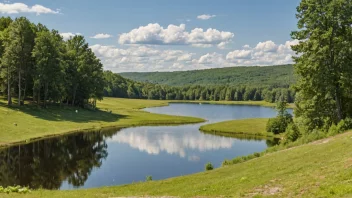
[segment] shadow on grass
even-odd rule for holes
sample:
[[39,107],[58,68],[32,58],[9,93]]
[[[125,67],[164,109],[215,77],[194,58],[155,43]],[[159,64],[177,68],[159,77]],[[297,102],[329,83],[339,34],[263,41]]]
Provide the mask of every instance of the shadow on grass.
[[[92,110],[75,107],[71,107],[63,105],[62,107],[55,105],[51,105],[46,108],[39,107],[33,104],[26,104],[22,106],[17,106],[17,104],[13,104],[10,108],[4,100],[0,100],[0,106],[6,108],[16,111],[19,111],[37,118],[50,121],[55,121],[62,122],[66,121],[80,123],[84,123],[92,121],[96,121],[115,122],[122,118],[126,118],[126,115],[120,115],[106,111],[98,109],[96,110]],[[76,112],[77,109],[77,114]]]

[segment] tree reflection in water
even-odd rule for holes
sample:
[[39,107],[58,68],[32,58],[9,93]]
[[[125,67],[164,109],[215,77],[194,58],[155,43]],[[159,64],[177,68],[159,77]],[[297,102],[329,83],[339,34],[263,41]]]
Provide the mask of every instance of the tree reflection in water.
[[59,189],[63,181],[68,181],[68,183],[76,187],[83,186],[94,167],[101,167],[103,159],[108,156],[105,138],[110,137],[116,133],[116,130],[109,130],[111,131],[83,133],[60,137],[42,140],[28,144],[15,146],[0,150],[0,186],[6,186],[15,185],[28,186],[33,189],[43,188],[46,189]]

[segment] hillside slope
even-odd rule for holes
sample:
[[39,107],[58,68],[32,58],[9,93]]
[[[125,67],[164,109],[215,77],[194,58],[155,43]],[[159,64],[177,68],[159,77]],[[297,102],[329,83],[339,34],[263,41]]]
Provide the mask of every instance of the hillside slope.
[[279,66],[269,66],[261,67],[257,66],[243,67],[237,67],[221,68],[202,70],[167,72],[150,72],[140,73],[136,72],[126,73],[121,73],[120,75],[126,78],[142,82],[149,82],[155,84],[162,84],[174,86],[191,85],[261,85],[275,85],[280,86],[289,85],[295,82],[292,65],[283,65]]
[[[157,181],[137,183],[123,186],[98,188],[81,190],[61,191],[53,191],[41,190],[30,193],[25,197],[108,197],[131,196],[161,196],[198,197],[260,197],[264,196],[285,197],[352,197],[352,132],[348,132],[337,136],[289,149],[267,154],[263,156],[246,162],[196,174]],[[22,196],[15,194],[11,194],[6,197]]]

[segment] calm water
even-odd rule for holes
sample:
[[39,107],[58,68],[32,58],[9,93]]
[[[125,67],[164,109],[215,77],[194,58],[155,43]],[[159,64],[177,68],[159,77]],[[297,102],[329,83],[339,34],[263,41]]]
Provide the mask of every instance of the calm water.
[[[17,185],[29,186],[33,188],[62,189],[87,188],[123,184],[146,180],[146,176],[150,175],[156,180],[203,171],[205,163],[212,162],[217,168],[225,158],[230,159],[240,155],[245,155],[255,152],[260,152],[273,143],[268,140],[260,140],[218,136],[201,133],[198,128],[205,123],[189,125],[175,126],[140,127],[100,132],[84,133],[48,139],[25,145],[11,147],[0,151],[0,186]],[[256,106],[241,106],[198,104],[171,104],[171,106],[144,109],[147,111],[155,113],[201,117],[207,120],[207,123],[217,122],[227,120],[249,118],[274,117],[277,113],[271,108]]]

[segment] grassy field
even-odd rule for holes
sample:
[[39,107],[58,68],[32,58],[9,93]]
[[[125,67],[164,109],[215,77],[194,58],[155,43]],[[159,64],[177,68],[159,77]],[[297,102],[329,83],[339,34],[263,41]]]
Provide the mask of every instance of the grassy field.
[[13,143],[31,140],[31,139],[45,137],[84,130],[95,130],[106,127],[113,127],[120,128],[132,126],[147,125],[156,125],[179,124],[201,122],[205,120],[197,118],[162,115],[149,113],[141,110],[141,108],[168,105],[168,101],[144,100],[123,99],[107,98],[97,103],[98,111],[78,109],[78,113],[75,112],[76,108],[68,107],[61,108],[59,107],[51,107],[47,109],[41,108],[28,104],[18,108],[15,104],[12,108],[7,107],[5,99],[0,99],[0,146],[4,146]]
[[9,195],[3,194],[4,197],[49,197],[53,198],[60,197],[108,197],[131,196],[168,196],[191,197],[264,197],[268,196],[273,197],[352,197],[352,132],[348,132],[337,136],[289,149],[267,154],[261,157],[238,164],[219,168],[214,170],[191,175],[173,178],[157,181],[137,183],[129,185],[81,190],[63,191],[58,191],[38,190],[26,195],[11,194]]
[[266,118],[256,118],[252,119],[234,120],[204,125],[200,127],[200,130],[206,133],[225,134],[227,133],[232,134],[242,134],[260,136],[273,136],[273,134],[271,133],[267,133],[265,130],[268,119]]

